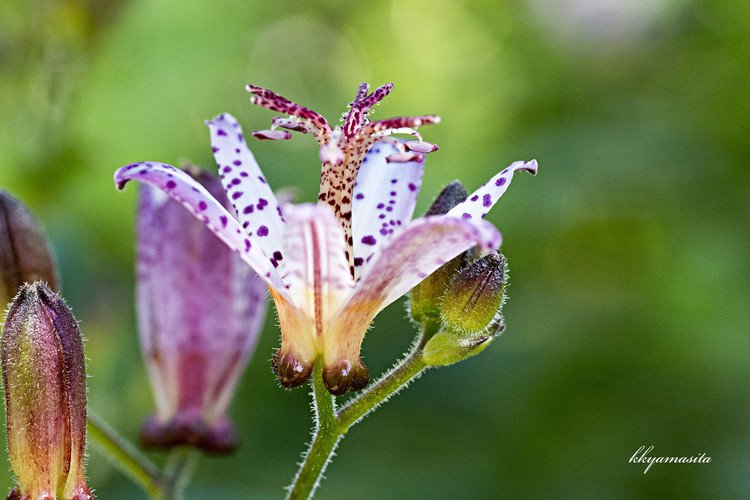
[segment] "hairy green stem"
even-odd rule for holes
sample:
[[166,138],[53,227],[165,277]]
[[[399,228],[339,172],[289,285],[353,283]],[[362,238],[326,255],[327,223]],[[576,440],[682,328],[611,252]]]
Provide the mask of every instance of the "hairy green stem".
[[357,397],[348,402],[336,411],[333,396],[327,391],[322,378],[322,357],[316,361],[311,383],[313,390],[313,406],[315,410],[316,426],[313,440],[300,468],[289,491],[288,500],[298,500],[311,498],[320,481],[338,443],[351,426],[409,384],[414,379],[427,367],[422,358],[422,350],[427,339],[435,332],[426,324],[416,340],[409,354],[400,362]]
[[162,487],[161,474],[157,466],[144,456],[131,444],[112,429],[97,415],[89,410],[87,421],[87,428],[89,436],[95,440],[116,467],[138,484],[153,498],[158,498]]
[[313,440],[304,458],[303,464],[299,470],[289,491],[288,499],[293,500],[305,499],[311,497],[314,492],[339,440],[338,423],[336,417],[334,399],[325,386],[322,375],[323,369],[323,359],[321,355],[315,363],[311,382],[316,425]]

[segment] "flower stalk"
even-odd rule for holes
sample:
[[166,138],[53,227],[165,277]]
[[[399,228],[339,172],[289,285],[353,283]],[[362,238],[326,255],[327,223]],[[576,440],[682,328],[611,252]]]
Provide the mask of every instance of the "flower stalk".
[[[326,467],[330,461],[339,442],[352,426],[408,385],[429,367],[422,358],[422,350],[427,340],[436,333],[435,323],[424,323],[410,352],[387,373],[356,397],[344,404],[337,410],[335,406],[335,398],[328,391],[320,377],[316,376],[311,379],[316,426],[313,440],[296,475],[293,483],[289,488],[288,500],[298,500],[311,498],[319,484]],[[319,359],[314,368],[315,374],[323,368]]]
[[96,414],[89,412],[87,423],[87,433],[99,445],[103,452],[119,470],[140,486],[154,500],[176,500],[183,497],[183,492],[189,481],[193,471],[198,454],[193,450],[183,447],[172,450],[163,471],[135,448],[131,443],[117,433]]

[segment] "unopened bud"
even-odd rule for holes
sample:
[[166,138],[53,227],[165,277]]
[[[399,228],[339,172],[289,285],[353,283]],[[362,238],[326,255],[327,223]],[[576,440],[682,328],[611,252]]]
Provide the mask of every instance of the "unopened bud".
[[[464,262],[464,254],[453,259],[431,274],[411,291],[409,305],[411,318],[419,323],[431,320],[439,321],[440,315],[439,309],[440,299],[444,293],[451,278]],[[424,216],[443,215],[455,206],[466,199],[467,191],[459,181],[453,181],[442,190]]]
[[432,337],[423,348],[423,359],[427,365],[438,366],[450,365],[476,355],[483,351],[492,341],[504,331],[505,324],[502,318],[497,318],[488,328],[479,333],[469,333],[452,330],[445,330]]
[[40,282],[23,285],[8,309],[0,344],[7,424],[8,446],[10,462],[18,483],[7,498],[28,499],[70,499],[81,500],[93,498],[84,480],[84,456],[86,425],[86,394],[84,353],[80,331],[71,311],[60,296]]
[[498,315],[505,300],[506,266],[505,258],[499,252],[493,252],[477,260],[463,268],[454,275],[449,284],[442,299],[440,308],[444,325],[453,330],[474,333],[482,331],[489,327]]
[[6,192],[0,190],[0,309],[4,308],[7,303],[14,297],[24,282],[46,281],[53,290],[58,290],[56,266],[42,226],[24,204]]

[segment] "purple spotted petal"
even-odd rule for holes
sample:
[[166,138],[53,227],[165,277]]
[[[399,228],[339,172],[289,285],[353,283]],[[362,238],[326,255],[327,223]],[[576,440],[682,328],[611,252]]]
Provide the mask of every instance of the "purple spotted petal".
[[287,295],[277,271],[263,253],[255,238],[247,235],[231,214],[202,186],[184,172],[172,166],[156,162],[147,162],[128,165],[115,171],[115,182],[120,190],[129,180],[137,180],[156,186],[174,199],[183,204],[195,217],[201,221],[230,248],[235,251],[272,287],[278,290],[281,294]]
[[448,215],[470,219],[481,219],[487,214],[492,207],[506,191],[513,177],[514,172],[520,170],[526,170],[535,175],[537,171],[537,163],[535,159],[530,161],[517,161],[512,164],[493,177],[486,183],[469,196],[465,201],[459,204],[449,211]]
[[407,226],[411,220],[421,184],[424,166],[424,162],[388,163],[385,158],[399,150],[393,144],[377,143],[371,149],[364,160],[358,174],[353,197],[352,219],[355,274],[358,278],[373,253]]
[[353,314],[364,313],[361,309],[369,304],[374,304],[375,309],[373,315],[406,293],[434,271],[456,256],[476,245],[486,250],[499,248],[501,241],[500,235],[493,225],[483,220],[470,220],[447,216],[436,216],[416,219],[377,254],[358,282],[356,292],[345,308]]
[[314,321],[319,336],[323,329],[329,318],[338,308],[351,291],[353,283],[345,254],[344,232],[328,206],[305,204],[290,207],[284,239],[286,257],[288,261],[282,278],[287,286],[297,308],[305,311],[310,321]]
[[254,157],[246,145],[239,123],[230,114],[222,114],[207,123],[210,130],[212,147],[219,170],[220,177],[238,219],[247,233],[251,234],[273,266],[279,266],[279,260],[273,256],[282,251],[281,236],[284,224],[283,215],[275,196],[265,179]]
[[[230,437],[221,435],[228,424],[225,413],[234,387],[252,352],[265,314],[265,284],[250,267],[180,205],[154,187],[145,184],[140,186],[138,218],[138,261],[137,294],[140,338],[157,404],[157,421],[169,426],[185,426],[184,435],[170,437],[174,430],[150,428],[149,439],[164,446],[171,439],[210,448],[226,446]],[[197,177],[218,200],[225,201],[224,191],[218,179],[203,172]]]

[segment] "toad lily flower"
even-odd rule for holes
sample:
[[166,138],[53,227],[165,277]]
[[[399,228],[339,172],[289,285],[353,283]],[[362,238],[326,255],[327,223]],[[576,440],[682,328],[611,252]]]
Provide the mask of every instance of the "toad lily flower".
[[[266,306],[264,282],[237,256],[178,204],[153,186],[141,185],[138,214],[138,275],[137,288],[140,338],[158,410],[143,426],[141,436],[145,444],[156,447],[195,446],[209,453],[225,453],[233,450],[238,439],[226,413],[235,386],[253,351],[264,319]],[[217,199],[228,205],[221,183],[217,177],[193,166],[184,171],[202,185]]]
[[208,122],[213,150],[227,194],[234,207],[235,218],[201,186],[182,171],[164,163],[150,162],[130,164],[118,170],[114,176],[119,189],[133,179],[153,184],[178,201],[237,253],[266,281],[275,302],[281,329],[281,346],[274,356],[274,368],[282,385],[292,387],[302,384],[310,375],[315,358],[324,356],[323,380],[331,393],[338,395],[365,387],[369,374],[359,355],[364,335],[375,315],[449,260],[477,244],[483,250],[497,249],[502,241],[499,232],[483,218],[507,188],[516,170],[536,171],[536,161],[513,163],[446,214],[411,220],[422,178],[424,154],[437,148],[421,141],[397,142],[390,133],[416,134],[412,127],[439,121],[436,116],[397,118],[369,123],[366,112],[392,89],[389,84],[367,95],[367,85],[362,85],[341,126],[334,129],[320,115],[262,88],[249,87],[254,103],[290,116],[274,119],[274,130],[256,133],[261,138],[289,138],[288,130],[310,133],[318,140],[323,168],[318,205],[280,206],[247,146],[238,122],[226,113]]

